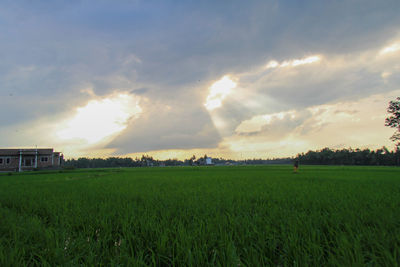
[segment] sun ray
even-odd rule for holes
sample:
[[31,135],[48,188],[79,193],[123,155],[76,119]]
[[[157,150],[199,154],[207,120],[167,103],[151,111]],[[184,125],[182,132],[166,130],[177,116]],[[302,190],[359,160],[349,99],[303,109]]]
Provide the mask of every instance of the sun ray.
[[225,98],[232,92],[232,89],[236,88],[237,84],[237,83],[233,81],[230,77],[226,75],[219,80],[212,84],[212,85],[209,89],[209,94],[207,98],[206,103],[204,104],[207,109],[211,111],[222,106],[222,103]]

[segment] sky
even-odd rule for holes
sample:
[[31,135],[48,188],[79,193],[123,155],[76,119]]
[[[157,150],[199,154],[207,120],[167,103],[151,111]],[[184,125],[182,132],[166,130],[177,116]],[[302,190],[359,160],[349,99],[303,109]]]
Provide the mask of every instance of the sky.
[[322,148],[365,148],[376,149],[386,145],[390,150],[395,146],[389,139],[394,130],[384,126],[388,103],[400,95],[400,0],[290,1],[185,1],[93,0],[19,1],[5,0],[0,2],[0,147],[51,147],[63,152],[66,158],[150,155],[160,159],[208,155],[235,159],[284,157]]

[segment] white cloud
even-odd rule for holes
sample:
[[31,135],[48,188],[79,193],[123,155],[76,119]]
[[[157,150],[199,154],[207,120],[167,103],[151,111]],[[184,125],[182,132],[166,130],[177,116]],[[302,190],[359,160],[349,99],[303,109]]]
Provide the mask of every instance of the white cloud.
[[300,66],[302,65],[315,63],[321,61],[321,56],[319,55],[314,55],[312,56],[311,56],[300,59],[287,60],[280,63],[277,61],[273,60],[269,61],[265,67],[267,69],[276,68],[281,67],[279,68],[289,67],[293,67]]
[[97,100],[97,99],[89,101],[86,106],[77,108],[73,117],[57,125],[58,130],[56,135],[63,140],[79,139],[83,139],[89,144],[96,143],[106,138],[114,135],[120,132],[126,128],[130,118],[140,115],[141,109],[137,101],[133,95],[120,93],[113,96],[107,97]]
[[400,50],[400,42],[396,42],[398,43],[394,43],[386,47],[385,47],[381,50],[380,50],[379,54],[383,55],[392,53],[396,52]]
[[[161,13],[151,6],[145,7],[138,3],[103,3],[93,8],[89,1],[82,4],[60,3],[49,5],[25,5],[10,1],[0,8],[3,21],[0,26],[3,37],[0,46],[3,52],[0,64],[0,128],[3,146],[41,143],[45,146],[62,144],[71,156],[75,149],[101,147],[102,141],[87,145],[94,140],[109,140],[119,133],[110,149],[114,148],[123,153],[164,149],[220,148],[228,154],[229,145],[218,146],[220,135],[225,138],[235,137],[235,128],[241,131],[243,146],[247,142],[254,144],[255,151],[262,152],[261,147],[280,151],[280,147],[305,147],[306,141],[282,133],[291,133],[295,128],[303,133],[325,128],[329,121],[321,115],[313,114],[315,127],[300,127],[297,123],[305,124],[309,107],[321,106],[320,112],[338,120],[331,124],[339,127],[341,120],[359,123],[364,119],[340,113],[331,114],[321,109],[323,105],[356,100],[370,95],[399,89],[400,55],[398,48],[399,1],[377,6],[374,1],[365,1],[361,15],[358,2],[350,1],[316,5],[310,2],[303,5],[278,4],[274,1],[254,1],[234,5],[224,3],[200,4],[195,1],[187,5],[165,4]],[[148,103],[139,102],[143,111],[137,121],[124,124],[127,115],[122,115],[116,120],[109,118],[110,130],[79,136],[71,130],[69,135],[77,138],[65,140],[48,134],[55,130],[50,127],[63,121],[63,127],[74,129],[79,123],[73,117],[77,107],[85,107],[92,99],[100,102],[113,94],[114,87],[121,91],[142,92],[141,96],[148,98]],[[216,89],[212,92],[208,87],[227,73],[233,83],[224,90]],[[296,117],[274,115],[294,110]],[[125,14],[133,14],[143,12],[143,20]],[[320,14],[322,19],[315,23],[315,14]],[[92,88],[80,94],[81,88]],[[259,135],[249,135],[259,130]],[[134,30],[130,25],[137,25]]]
[[385,79],[391,76],[393,74],[391,72],[385,71],[381,73],[381,77],[384,79]]
[[389,138],[394,130],[384,126],[384,120],[387,115],[386,110],[388,102],[400,94],[400,91],[393,91],[389,93],[372,95],[356,101],[346,101],[309,107],[303,110],[291,110],[283,112],[255,116],[248,120],[243,121],[236,129],[236,134],[225,137],[220,145],[229,147],[237,155],[241,154],[246,156],[257,155],[261,157],[284,156],[289,156],[312,149],[319,149],[325,147],[339,148],[344,147],[368,147],[374,150],[384,145],[389,147],[393,145]]
[[224,76],[219,80],[212,84],[210,88],[209,89],[209,93],[207,97],[206,102],[204,105],[208,110],[213,110],[222,106],[223,101],[228,95],[232,93],[232,89],[234,89],[237,85],[237,83],[232,80],[229,76]]
[[0,135],[4,136],[1,141],[4,142],[2,146],[13,147],[33,147],[36,145],[39,147],[53,147],[57,150],[62,151],[68,157],[88,156],[89,157],[101,157],[112,154],[116,149],[104,147],[117,135],[126,130],[127,126],[141,116],[142,110],[139,101],[145,101],[146,99],[124,92],[117,92],[104,96],[95,95],[90,89],[82,90],[83,95],[89,95],[91,99],[79,107],[75,107],[73,112],[67,112],[44,117],[33,121],[0,127]]
[[252,133],[256,132],[260,132],[264,126],[271,124],[274,122],[283,120],[286,118],[295,119],[296,117],[296,111],[292,110],[290,111],[282,112],[270,114],[260,115],[252,117],[250,120],[246,120],[242,122],[241,123],[236,129],[235,132],[239,134]]
[[275,68],[279,66],[280,65],[279,62],[275,61],[276,60],[272,60],[270,61],[269,61],[267,65],[265,67],[266,69]]
[[291,62],[292,67],[293,66],[297,66],[300,65],[309,64],[317,62],[321,60],[321,57],[319,56],[312,56],[302,59],[297,59]]

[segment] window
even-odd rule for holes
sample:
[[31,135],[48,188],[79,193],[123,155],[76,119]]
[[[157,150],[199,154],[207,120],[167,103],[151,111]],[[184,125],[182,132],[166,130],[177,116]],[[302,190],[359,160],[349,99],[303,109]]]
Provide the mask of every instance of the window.
[[2,165],[4,161],[3,158],[0,158],[0,164]]
[[32,159],[30,158],[26,158],[24,162],[25,162],[24,166],[32,166]]
[[11,163],[11,159],[10,158],[6,158],[6,163],[7,165]]
[[41,162],[47,162],[48,161],[48,157],[41,157]]

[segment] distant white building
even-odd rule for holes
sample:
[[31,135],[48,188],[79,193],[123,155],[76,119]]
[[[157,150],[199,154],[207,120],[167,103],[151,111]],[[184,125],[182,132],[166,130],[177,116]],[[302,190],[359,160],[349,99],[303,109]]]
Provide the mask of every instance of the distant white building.
[[212,158],[210,157],[205,156],[200,158],[194,163],[197,165],[203,165],[201,166],[208,165],[215,165],[212,162]]

